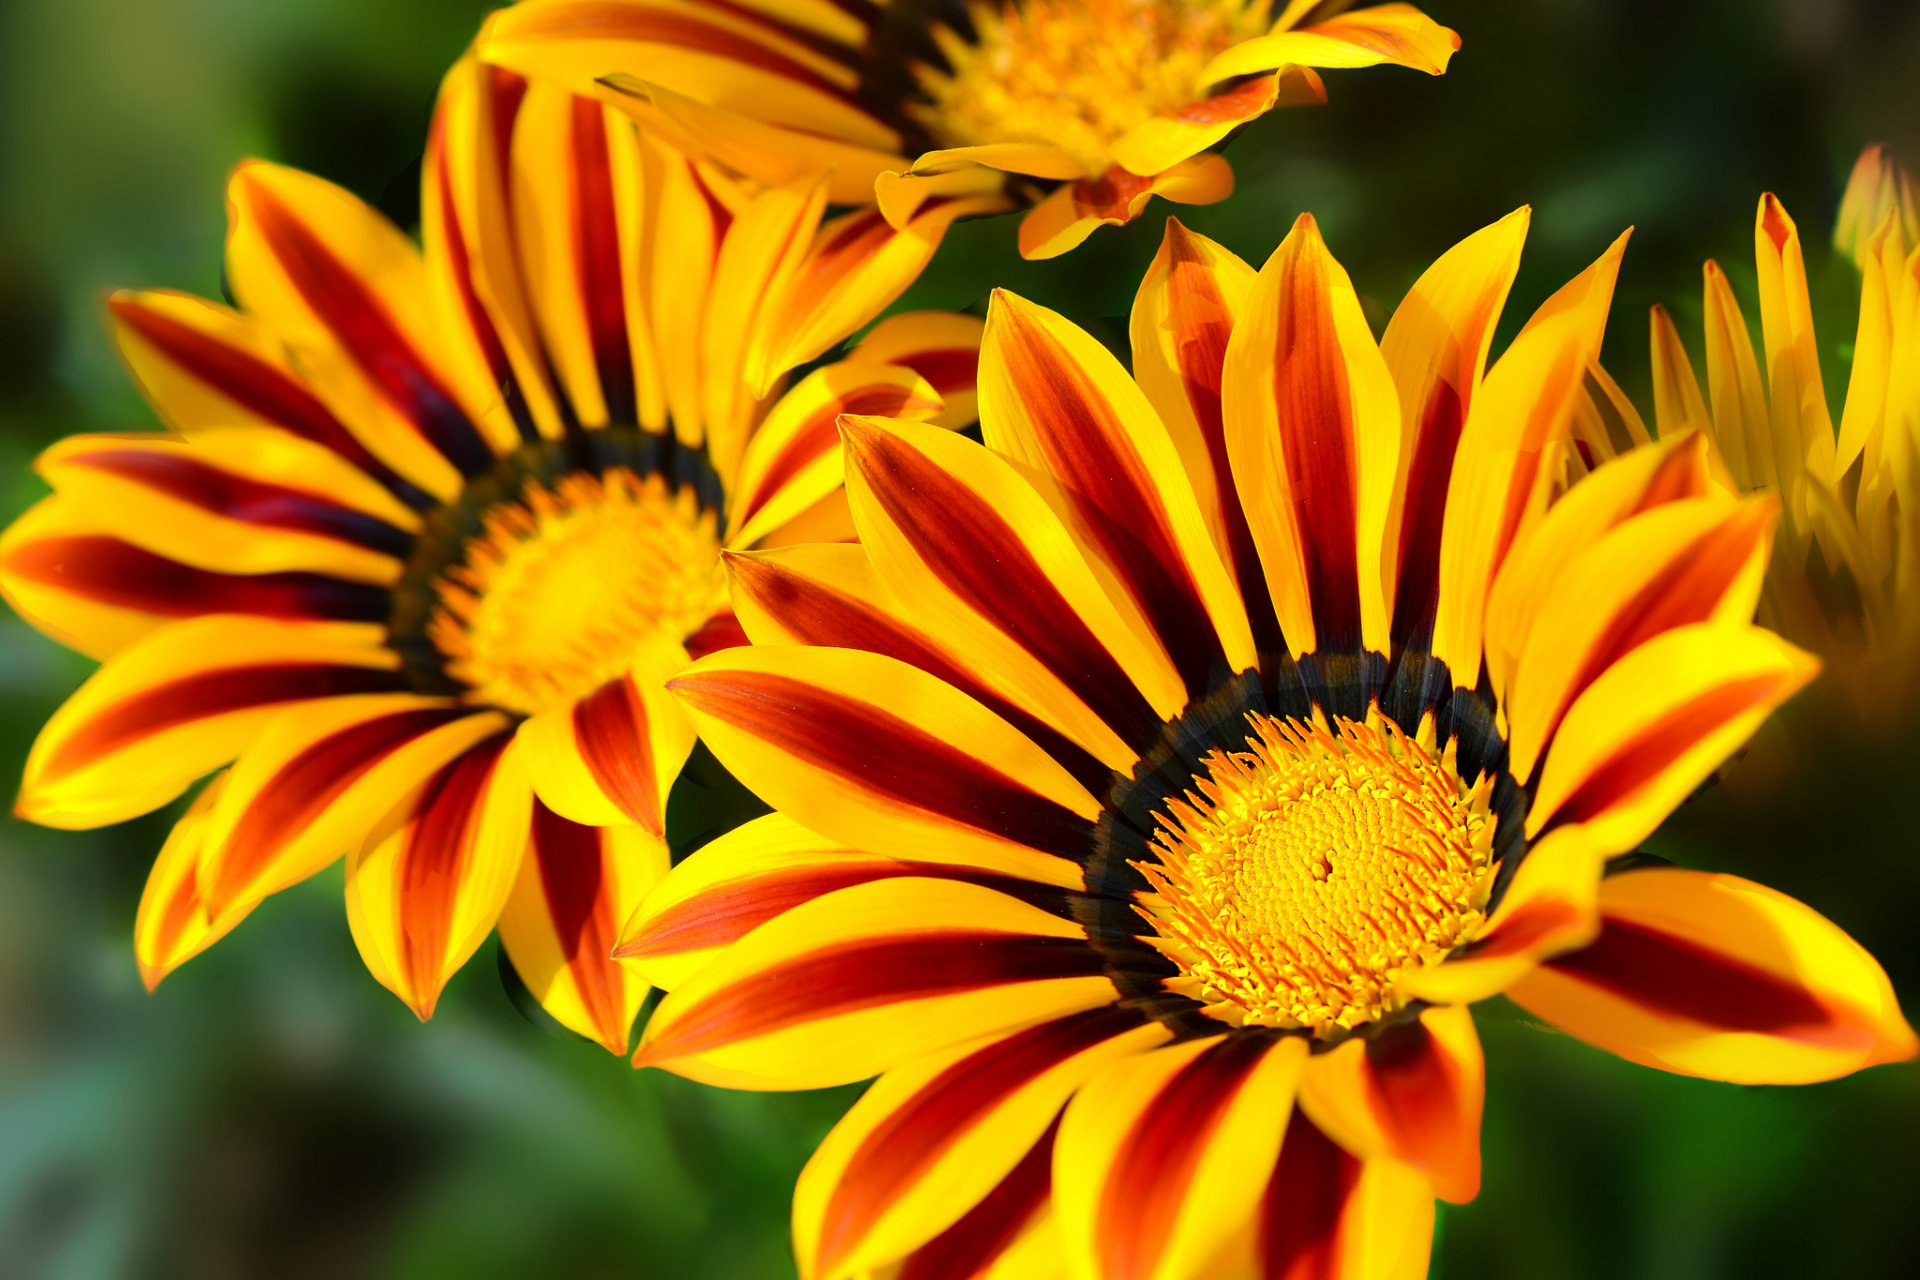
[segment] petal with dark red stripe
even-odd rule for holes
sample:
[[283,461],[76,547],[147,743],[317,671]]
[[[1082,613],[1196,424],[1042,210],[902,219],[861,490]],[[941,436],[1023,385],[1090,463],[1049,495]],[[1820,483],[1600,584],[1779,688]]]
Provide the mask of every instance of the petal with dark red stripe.
[[1552,825],[1584,823],[1599,844],[1614,851],[1631,850],[1738,749],[1773,711],[1817,673],[1818,661],[1761,628],[1705,623],[1668,630],[1630,652],[1594,680],[1569,708],[1548,751],[1526,824],[1529,837]]
[[139,905],[134,928],[134,951],[144,985],[151,991],[171,972],[215,943],[243,919],[246,912],[236,913],[216,928],[199,893],[199,869],[209,815],[225,783],[225,775],[213,779],[174,826],[153,865]]
[[1281,1149],[1308,1043],[1301,1037],[1240,1032],[1166,1047],[1111,1064],[1076,1093],[1062,1120],[1055,1156],[1055,1201],[1073,1274],[1107,1280],[1199,1280],[1227,1244],[1248,1227]]
[[1386,527],[1386,570],[1394,640],[1422,639],[1432,625],[1439,589],[1439,555],[1448,485],[1460,436],[1484,371],[1495,328],[1516,275],[1531,213],[1524,207],[1453,246],[1422,275],[1396,309],[1382,339],[1381,350],[1398,389],[1403,433],[1393,504]]
[[104,659],[169,621],[210,613],[243,614],[286,621],[384,623],[392,611],[391,595],[383,588],[303,571],[227,575],[182,564],[126,542],[94,514],[58,497],[38,503],[0,535],[0,590],[21,615],[57,639],[90,656]]
[[1425,1280],[1434,1232],[1434,1199],[1424,1176],[1392,1159],[1361,1160],[1347,1153],[1296,1110],[1287,1131],[1277,1167],[1265,1190],[1255,1226],[1228,1265],[1218,1271],[1219,1280]]
[[1503,698],[1539,614],[1539,603],[1570,561],[1627,518],[1669,503],[1703,497],[1711,491],[1706,439],[1698,433],[1685,433],[1649,444],[1597,469],[1574,485],[1513,548],[1501,567],[1487,600],[1485,662],[1496,695]]
[[457,492],[463,480],[492,466],[496,447],[513,444],[512,425],[487,414],[485,431],[472,416],[497,398],[497,388],[461,388],[437,359],[439,318],[420,254],[401,232],[351,193],[310,175],[256,161],[239,166],[229,184],[231,223],[227,252],[227,279],[243,308],[264,320],[296,351],[309,383],[336,414],[356,419],[361,442],[401,475],[443,500]]
[[686,664],[686,654],[677,643],[654,644],[636,656],[634,669],[572,703],[543,712],[529,720],[519,733],[535,789],[550,808],[574,821],[592,825],[635,824],[656,836],[662,835],[667,794],[694,744],[694,728],[664,688],[666,678]]
[[535,801],[530,842],[498,926],[501,941],[521,980],[556,1021],[618,1055],[627,1052],[634,1022],[649,988],[643,979],[611,957],[622,924],[666,871],[669,857],[664,843],[633,827],[590,827],[571,822]]
[[1244,124],[1276,108],[1319,104],[1325,101],[1325,86],[1317,72],[1303,65],[1287,65],[1270,74],[1248,77],[1209,95],[1156,114],[1134,125],[1112,144],[1110,152],[1117,164],[1132,174],[1150,177],[1215,146]]
[[1256,276],[1252,268],[1231,252],[1170,218],[1159,250],[1134,300],[1130,324],[1134,376],[1172,438],[1214,543],[1241,592],[1253,632],[1262,648],[1278,651],[1281,643],[1255,545],[1234,485],[1221,403],[1226,348]]
[[976,1037],[1014,1030],[1113,1003],[1118,995],[1080,926],[993,889],[943,880],[905,878],[853,886],[796,907],[735,942],[662,1001],[646,1028],[635,1065],[660,1066],[706,1083],[763,1089],[817,1088],[856,1081]]
[[984,329],[980,318],[959,312],[911,312],[891,315],[874,325],[852,350],[854,358],[875,363],[901,365],[916,371],[939,395],[945,408],[932,419],[937,425],[960,428],[978,419],[976,385],[979,348]]
[[497,732],[507,722],[500,713],[474,713],[443,700],[398,693],[335,698],[279,715],[241,756],[209,821],[201,891],[215,924],[321,869],[359,842],[407,796],[460,754]]
[[897,659],[850,649],[778,646],[733,649],[705,658],[669,683],[706,743],[730,770],[771,804],[813,830],[858,847],[904,848],[932,861],[960,863],[1055,885],[1081,884],[1080,859],[1089,848],[1099,803],[1054,760],[996,715],[960,691]]
[[61,441],[41,454],[35,467],[60,496],[90,512],[130,542],[152,552],[201,569],[236,574],[308,571],[384,586],[397,582],[419,524],[417,516],[357,469],[326,448],[279,431],[238,428],[186,442],[154,436],[80,436]]
[[303,626],[229,616],[184,621],[161,630],[114,656],[48,720],[29,755],[16,811],[30,820],[57,827],[92,827],[122,821],[166,804],[197,778],[234,759],[285,707],[347,695],[404,691],[396,656],[383,646],[377,629]]
[[814,543],[727,557],[734,603],[746,633],[757,644],[794,644],[853,648],[897,658],[936,677],[976,699],[1053,756],[1090,790],[1105,790],[1113,767],[1130,758],[1123,744],[1109,742],[1114,766],[1104,762],[1017,703],[1022,691],[1000,671],[966,669],[946,645],[905,617],[905,610],[878,579],[863,548],[856,545]]
[[1537,617],[1504,699],[1513,774],[1528,779],[1568,706],[1605,669],[1648,640],[1677,627],[1713,621],[1740,625],[1752,617],[1767,565],[1778,504],[1769,498],[1740,503],[1720,495],[1667,504],[1629,519],[1598,539],[1565,565],[1537,605]]
[[841,487],[845,475],[838,421],[842,413],[928,421],[942,409],[939,394],[912,368],[851,360],[817,369],[784,393],[768,410],[748,441],[729,495],[727,544],[739,548],[751,547]]
[[[979,396],[984,443],[1022,464],[1081,544],[1097,552],[1093,562],[1116,600],[1130,600],[1142,627],[1166,646],[1191,695],[1199,696],[1225,671],[1252,667],[1256,658],[1243,604],[1209,535],[1175,439],[1121,364],[1090,336],[1055,313],[1000,290],[990,306],[981,356]],[[1212,622],[1206,631],[1193,624],[1203,617]]]
[[1064,183],[1028,212],[1020,224],[1018,242],[1022,257],[1032,260],[1058,256],[1078,246],[1099,227],[1124,225],[1140,214],[1156,194],[1176,203],[1202,205],[1225,200],[1235,188],[1232,168],[1222,156],[1209,153],[1195,156],[1145,178],[1116,165],[1097,176]]
[[1003,672],[1027,692],[1021,702],[1083,743],[1117,736],[1137,748],[1187,703],[1185,685],[1157,637],[1138,633],[1118,611],[1058,514],[1006,458],[963,438],[920,424],[849,418],[841,421],[848,457],[847,493],[856,525],[882,582],[930,631],[945,637],[977,670]]
[[875,1270],[872,1280],[1060,1280],[1065,1264],[1056,1217],[1051,1204],[1051,1170],[1055,1132],[1051,1129],[997,1186],[948,1229],[892,1267]]
[[503,733],[463,753],[439,771],[389,821],[390,831],[377,831],[349,855],[346,872],[346,914],[357,946],[371,973],[423,1020],[430,1018],[444,985],[492,932],[520,866],[530,822],[531,791],[509,734]]
[[794,1196],[795,1245],[804,1274],[824,1279],[862,1272],[918,1249],[955,1224],[989,1196],[1047,1134],[1073,1091],[1104,1063],[1163,1044],[1171,1033],[1137,1014],[1102,1008],[1047,1022],[984,1043],[975,1042],[898,1067],[882,1076],[820,1145],[800,1177]]
[[1386,1025],[1310,1059],[1301,1079],[1300,1104],[1318,1128],[1360,1157],[1393,1157],[1423,1171],[1440,1197],[1461,1204],[1476,1196],[1480,1181],[1480,1125],[1485,1093],[1484,1062],[1470,1011],[1465,1005],[1424,1009],[1414,1020]]
[[1601,888],[1602,931],[1593,945],[1550,962],[1516,985],[1509,994],[1523,1008],[1574,1035],[1633,1061],[1677,1073],[1745,1083],[1804,1083],[1835,1078],[1867,1066],[1911,1058],[1920,1046],[1901,1015],[1889,980],[1874,958],[1837,926],[1791,898],[1741,878],[1655,867],[1610,877]]
[[1396,390],[1345,270],[1330,255],[1311,216],[1304,214],[1258,275],[1228,347],[1223,383],[1228,452],[1240,499],[1256,541],[1272,600],[1288,644],[1296,653],[1361,647],[1385,652],[1387,623],[1382,583],[1382,539],[1394,487],[1401,431]]
[[416,508],[430,505],[431,499],[376,457],[358,433],[365,428],[354,419],[337,419],[289,363],[282,346],[259,321],[211,302],[180,293],[121,291],[109,298],[118,347],[147,397],[168,424],[186,435],[252,425],[278,429],[328,448]]

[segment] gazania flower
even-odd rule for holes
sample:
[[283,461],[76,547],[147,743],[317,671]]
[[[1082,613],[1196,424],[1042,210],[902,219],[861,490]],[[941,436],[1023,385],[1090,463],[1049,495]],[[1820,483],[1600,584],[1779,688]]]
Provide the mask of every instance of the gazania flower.
[[879,205],[898,226],[935,195],[1004,193],[1008,206],[1030,206],[1018,237],[1023,256],[1049,258],[1075,247],[1098,226],[1130,222],[1155,194],[1188,205],[1214,203],[1232,192],[1232,170],[1212,149],[1239,127],[1275,108],[1324,101],[1318,68],[1356,68],[1390,63],[1442,75],[1460,39],[1406,3],[1352,10],[1344,0],[973,0],[962,6],[919,0],[759,0],[695,7],[672,0],[528,0],[494,16],[480,42],[481,56],[526,73],[569,77],[582,92],[597,82],[613,101],[684,146],[767,181],[781,182],[807,171],[833,173],[836,202]]
[[1920,695],[1920,241],[1911,178],[1876,147],[1861,156],[1842,207],[1835,239],[1856,258],[1862,274],[1859,319],[1838,433],[1830,413],[1798,230],[1781,203],[1770,194],[1760,200],[1755,233],[1764,359],[1756,355],[1742,309],[1724,272],[1711,261],[1705,269],[1705,396],[1676,327],[1664,309],[1654,309],[1652,342],[1658,429],[1662,435],[1697,424],[1709,435],[1720,474],[1738,491],[1778,494],[1783,520],[1760,611],[1769,625],[1826,658],[1847,698],[1848,718],[1895,725]]
[[1483,365],[1527,226],[1524,212],[1473,235],[1422,277],[1376,344],[1347,277],[1304,217],[1261,272],[1173,225],[1132,317],[1134,378],[1088,335],[1045,309],[1002,294],[988,316],[978,381],[984,446],[910,422],[847,418],[848,495],[861,543],[733,557],[735,607],[755,645],[705,657],[671,683],[714,752],[777,810],[693,854],[644,903],[620,951],[668,989],[635,1059],[720,1085],[778,1090],[880,1078],[820,1147],[796,1189],[795,1238],[804,1276],[979,1274],[995,1256],[1055,1259],[1020,1273],[1113,1278],[1421,1274],[1433,1202],[1475,1195],[1484,1067],[1469,1004],[1502,991],[1541,1019],[1638,1063],[1742,1082],[1816,1081],[1916,1049],[1880,966],[1837,928],[1795,901],[1731,875],[1615,865],[1814,671],[1814,660],[1749,622],[1776,504],[1716,491],[1697,434],[1601,466],[1549,506],[1550,471],[1606,316],[1620,246],[1546,303],[1484,378]]
[[234,173],[226,277],[241,310],[171,293],[120,294],[112,302],[121,348],[156,408],[177,433],[78,437],[53,446],[39,464],[54,492],[0,540],[0,582],[24,616],[105,664],[47,724],[28,761],[18,812],[51,826],[96,827],[152,810],[232,761],[196,801],[158,859],[138,918],[137,953],[149,984],[227,932],[261,899],[348,855],[346,900],[356,942],[375,976],[425,1018],[447,979],[496,926],[522,978],[560,1021],[622,1053],[645,986],[607,958],[621,924],[665,866],[661,813],[694,734],[661,685],[688,657],[740,642],[719,568],[720,552],[846,534],[835,415],[852,409],[967,418],[978,322],[955,316],[906,316],[880,325],[855,353],[763,399],[745,376],[811,359],[866,322],[915,275],[956,205],[935,209],[901,232],[870,212],[822,224],[819,184],[756,191],[640,139],[632,122],[591,101],[465,62],[446,83],[424,165],[425,254],[357,198],[315,177],[255,162]]

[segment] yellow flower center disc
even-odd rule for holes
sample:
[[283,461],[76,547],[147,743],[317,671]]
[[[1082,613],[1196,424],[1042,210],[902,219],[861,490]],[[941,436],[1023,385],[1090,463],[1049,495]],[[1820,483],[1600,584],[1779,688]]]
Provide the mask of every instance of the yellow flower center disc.
[[663,632],[682,639],[704,621],[725,598],[715,518],[702,511],[690,491],[669,489],[660,476],[615,469],[602,475],[572,474],[550,487],[531,483],[516,501],[497,504],[483,516],[484,532],[467,543],[462,561],[445,572],[433,586],[438,603],[426,632],[446,659],[447,672],[471,687],[477,700],[530,715],[584,694],[625,672],[643,642]]
[[1262,28],[1246,0],[1025,0],[1006,4],[976,0],[968,9],[978,40],[970,43],[943,29],[938,34],[952,73],[922,68],[921,83],[932,102],[920,108],[920,121],[941,147],[1017,142],[1050,144],[1080,161],[1093,176],[1110,166],[1109,147],[1133,126],[1159,113],[1191,103],[1202,97],[1201,72],[1214,56]]
[[1328,1036],[1376,1019],[1405,1005],[1393,982],[1405,968],[1436,964],[1479,927],[1492,885],[1491,778],[1468,787],[1446,757],[1439,758],[1390,723],[1337,722],[1333,728],[1253,714],[1246,752],[1213,752],[1187,796],[1170,800],[1160,819],[1156,862],[1135,862],[1152,887],[1137,907],[1158,935],[1147,940],[1179,967],[1168,987],[1201,1002],[1208,1014],[1232,1024],[1303,1028]]

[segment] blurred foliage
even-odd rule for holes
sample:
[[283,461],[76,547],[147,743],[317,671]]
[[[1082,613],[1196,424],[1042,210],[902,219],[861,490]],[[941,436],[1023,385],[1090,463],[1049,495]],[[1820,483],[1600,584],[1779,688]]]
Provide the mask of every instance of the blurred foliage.
[[[132,914],[163,819],[85,834],[0,824],[0,1274],[29,1277],[325,1275],[771,1277],[787,1275],[786,1195],[805,1156],[853,1094],[729,1095],[622,1063],[518,1011],[489,947],[455,981],[432,1024],[421,1026],[359,968],[338,903],[337,870],[281,896],[149,998],[128,953]],[[1779,192],[1804,229],[1829,356],[1844,357],[1852,332],[1852,285],[1822,250],[1847,165],[1871,139],[1920,162],[1920,8],[1901,0],[1432,0],[1467,45],[1444,80],[1391,71],[1329,74],[1330,105],[1267,118],[1231,145],[1241,190],[1231,203],[1179,214],[1250,258],[1263,259],[1301,209],[1313,210],[1378,319],[1439,251],[1521,203],[1534,205],[1534,229],[1508,326],[1636,223],[1607,353],[1630,389],[1646,385],[1646,306],[1664,299],[1696,335],[1700,260],[1716,255],[1751,297],[1751,210],[1763,188]],[[462,0],[15,0],[0,9],[0,518],[10,519],[41,492],[27,464],[48,441],[72,431],[138,429],[152,422],[107,341],[101,297],[113,285],[158,285],[218,294],[224,171],[250,153],[314,169],[406,218],[436,81],[487,7]],[[1920,1076],[1906,1066],[1804,1090],[1742,1089],[1670,1077],[1614,1061],[1495,1006],[1482,1019],[1489,1063],[1486,1187],[1474,1205],[1444,1211],[1435,1274],[1460,1278],[1919,1274]],[[1847,727],[1799,708],[1770,730],[1728,780],[1684,810],[1654,844],[1676,862],[1750,874],[1812,902],[1876,950],[1913,1006],[1920,1002],[1920,852],[1908,806],[1920,795],[1920,742],[1859,742]],[[1159,237],[1155,215],[1051,264],[1019,263],[1010,219],[963,225],[905,305],[965,306],[1002,284],[1122,336],[1124,310]],[[87,669],[10,617],[0,620],[0,775],[15,777],[35,728]],[[698,841],[738,802],[710,763],[674,796],[675,831]]]

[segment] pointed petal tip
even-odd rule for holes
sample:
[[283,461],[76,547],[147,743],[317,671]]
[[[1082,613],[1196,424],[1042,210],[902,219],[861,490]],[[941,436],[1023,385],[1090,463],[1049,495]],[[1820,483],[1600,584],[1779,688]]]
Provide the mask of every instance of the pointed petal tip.
[[143,960],[136,959],[137,965],[144,988],[150,994],[156,992],[159,985],[173,970],[167,966],[151,964]]

